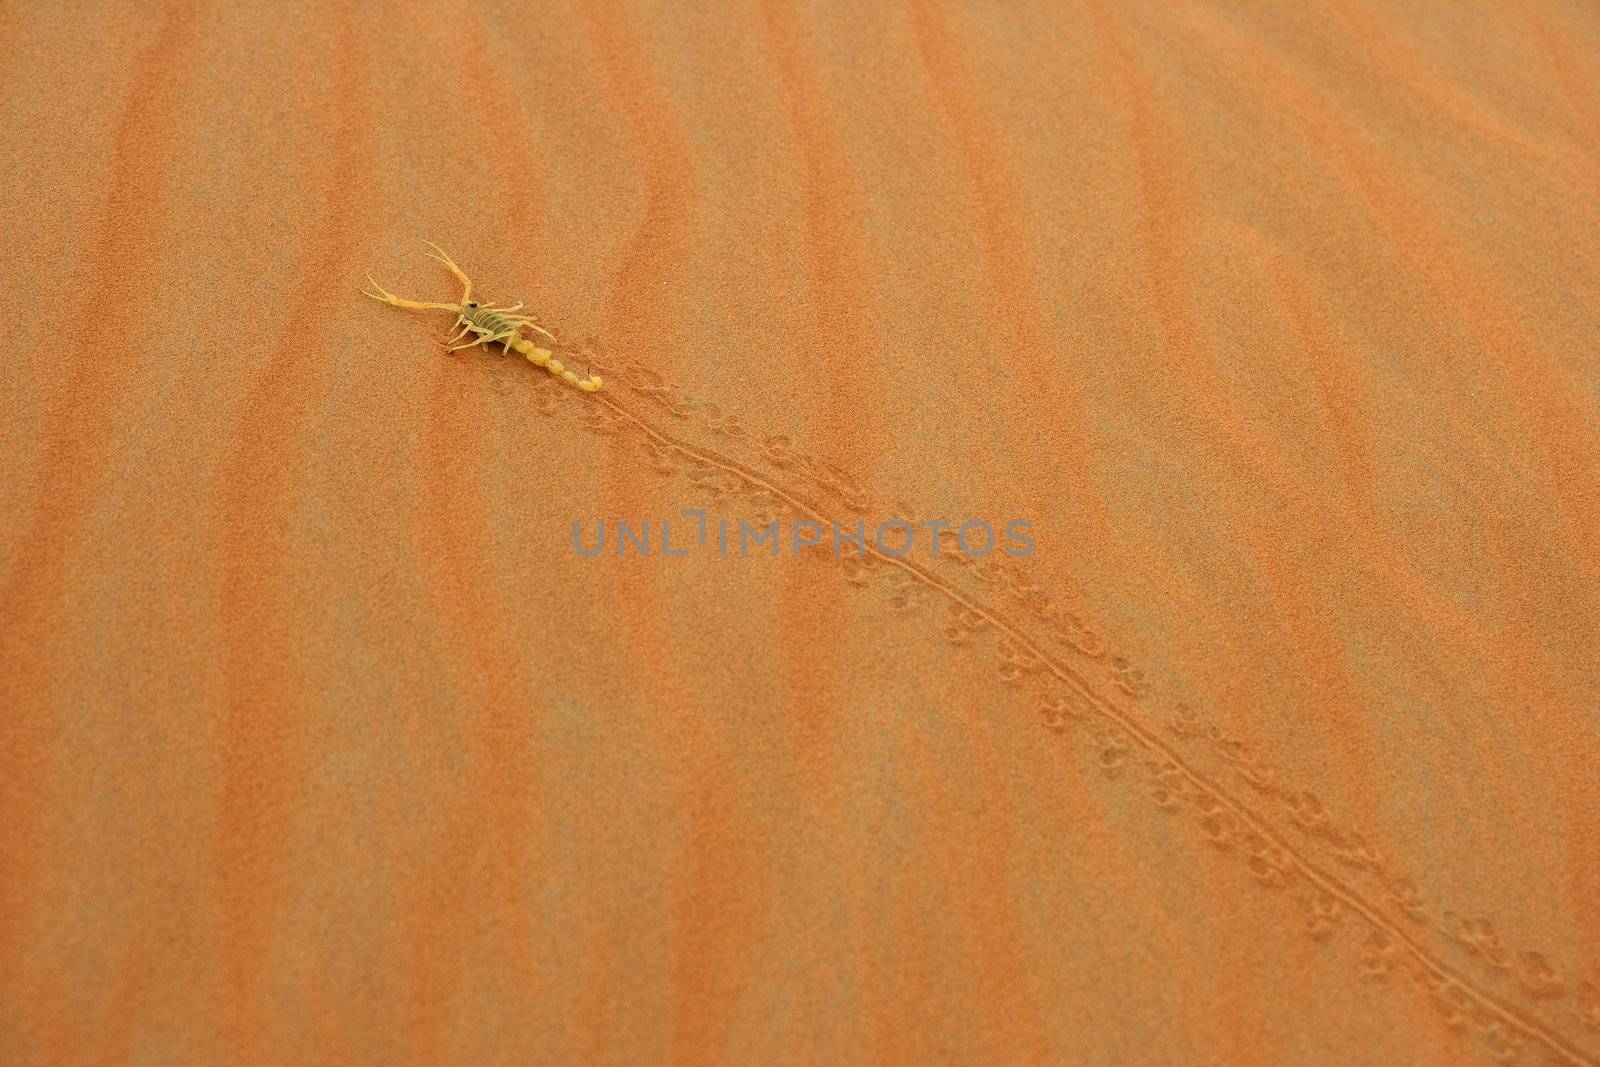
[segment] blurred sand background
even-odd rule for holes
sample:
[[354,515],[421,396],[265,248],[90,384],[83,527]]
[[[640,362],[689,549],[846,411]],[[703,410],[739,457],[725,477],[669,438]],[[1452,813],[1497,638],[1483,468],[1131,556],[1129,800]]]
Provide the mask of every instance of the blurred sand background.
[[[0,330],[0,1064],[1600,1064],[1600,9],[1587,0],[752,3],[0,4]],[[686,507],[734,518],[1030,517],[1039,549],[1007,566],[790,558],[580,559],[569,545],[573,519],[670,517]],[[526,301],[608,385],[592,399],[513,359],[438,351],[448,323],[363,300],[363,272],[418,300],[457,295],[421,242],[442,243],[491,299]]]

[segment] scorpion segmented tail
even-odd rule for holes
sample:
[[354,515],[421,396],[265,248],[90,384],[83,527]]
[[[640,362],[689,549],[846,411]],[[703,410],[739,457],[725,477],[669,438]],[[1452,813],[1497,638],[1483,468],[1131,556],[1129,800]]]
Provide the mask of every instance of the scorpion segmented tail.
[[513,348],[535,365],[541,367],[573,386],[583,391],[596,392],[603,386],[603,379],[595,374],[581,379],[572,371],[566,368],[549,350],[538,347],[527,338],[518,337],[506,342],[508,348]]

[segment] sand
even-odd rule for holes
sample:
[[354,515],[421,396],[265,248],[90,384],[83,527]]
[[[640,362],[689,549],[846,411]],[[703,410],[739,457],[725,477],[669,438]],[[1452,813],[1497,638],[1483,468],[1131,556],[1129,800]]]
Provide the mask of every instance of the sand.
[[[1600,1063],[1600,10],[1585,1],[955,3],[16,4],[1,7],[0,328],[0,1064],[1345,1064]],[[1031,520],[1028,557],[721,555],[715,523],[899,519]],[[490,300],[524,301],[607,386],[591,398],[512,357],[439,352],[449,316],[404,314],[360,297],[365,272],[415,300],[457,297],[425,241],[448,248]],[[674,539],[693,531],[702,508],[712,536],[682,557],[576,553],[572,523],[673,520]]]

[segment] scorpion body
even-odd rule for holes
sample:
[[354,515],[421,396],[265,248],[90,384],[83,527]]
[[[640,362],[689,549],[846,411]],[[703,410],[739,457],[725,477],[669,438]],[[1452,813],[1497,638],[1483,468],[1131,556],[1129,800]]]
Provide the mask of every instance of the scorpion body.
[[576,388],[590,393],[599,390],[604,382],[599,376],[591,375],[581,378],[562,364],[550,350],[536,345],[521,332],[526,328],[555,340],[533,317],[516,313],[524,306],[520,303],[507,307],[498,307],[470,300],[472,283],[442,248],[429,242],[434,251],[427,254],[443,263],[464,286],[461,301],[455,304],[411,301],[393,296],[368,275],[368,280],[376,291],[363,291],[365,295],[395,307],[419,310],[446,310],[456,313],[455,331],[445,343],[447,352],[480,345],[486,348],[497,342],[503,344],[505,350],[518,352],[531,362]]
[[498,336],[516,332],[517,325],[500,312],[490,307],[480,307],[471,310],[461,318],[460,324],[469,326],[481,336]]

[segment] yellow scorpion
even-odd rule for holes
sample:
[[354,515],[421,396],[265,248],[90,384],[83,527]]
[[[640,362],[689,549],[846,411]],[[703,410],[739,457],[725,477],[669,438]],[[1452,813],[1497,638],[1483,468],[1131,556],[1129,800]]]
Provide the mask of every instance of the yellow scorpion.
[[[507,307],[497,307],[470,300],[472,282],[442,248],[431,242],[426,242],[435,250],[426,254],[442,262],[463,285],[463,292],[459,303],[418,302],[399,298],[389,293],[368,274],[368,280],[377,292],[363,290],[364,295],[399,308],[423,310],[446,310],[457,314],[456,330],[444,343],[448,352],[482,344],[486,349],[494,342],[502,342],[506,351],[514,350],[574,387],[589,392],[598,391],[604,383],[599,376],[579,377],[555,358],[550,350],[536,346],[521,333],[525,327],[555,341],[555,337],[530,316],[517,314],[524,304],[520,303]],[[451,343],[465,337],[465,341],[452,347]]]

